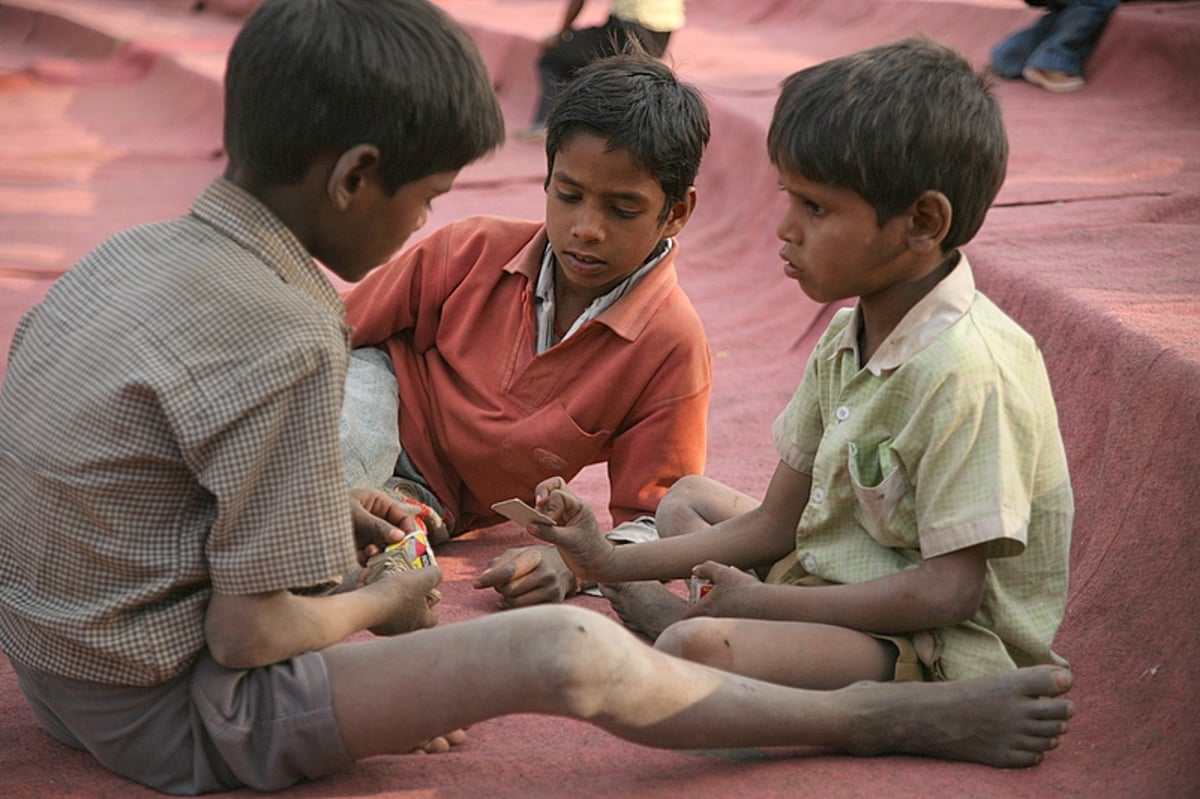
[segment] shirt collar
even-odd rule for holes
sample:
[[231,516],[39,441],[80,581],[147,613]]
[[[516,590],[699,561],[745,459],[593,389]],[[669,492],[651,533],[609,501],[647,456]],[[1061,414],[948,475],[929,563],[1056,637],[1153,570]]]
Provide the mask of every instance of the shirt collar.
[[[612,306],[659,265],[670,260],[676,246],[673,239],[667,239],[656,255],[608,292],[594,300],[565,333],[561,340],[566,340],[588,321],[597,317]],[[552,331],[554,319],[554,285],[555,275],[553,250],[547,242],[543,252],[536,282],[535,295],[537,303],[538,339],[538,352],[544,352],[553,342]],[[622,326],[620,321],[613,319],[611,327],[626,335],[629,331],[617,327],[629,328],[628,322]]]
[[267,206],[245,190],[223,177],[218,177],[194,200],[191,210],[193,215],[243,246],[277,273],[284,282],[301,290],[319,304],[340,318],[344,317],[344,306],[336,291],[310,254],[292,232]]
[[[913,306],[882,343],[865,366],[875,376],[899,367],[925,349],[934,339],[964,316],[973,302],[976,291],[972,270],[965,254],[958,252],[958,264],[932,290]],[[831,357],[849,349],[857,358],[859,332],[861,328],[861,311],[857,303],[854,313],[841,338],[838,348]]]

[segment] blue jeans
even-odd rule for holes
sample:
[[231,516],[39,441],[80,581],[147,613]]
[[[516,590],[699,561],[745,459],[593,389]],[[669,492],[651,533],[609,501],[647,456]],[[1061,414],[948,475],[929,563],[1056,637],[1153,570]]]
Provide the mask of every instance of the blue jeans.
[[1075,75],[1082,75],[1084,63],[1091,54],[1108,19],[1119,4],[1119,0],[1064,0],[1050,3],[1047,13],[1032,26],[1011,35],[996,45],[991,54],[991,66],[998,75],[1008,78],[1020,78],[1024,68],[1029,67]]

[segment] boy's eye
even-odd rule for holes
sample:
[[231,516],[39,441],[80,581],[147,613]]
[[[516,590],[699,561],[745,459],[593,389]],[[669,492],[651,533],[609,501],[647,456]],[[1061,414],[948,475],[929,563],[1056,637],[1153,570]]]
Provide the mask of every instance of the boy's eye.
[[579,195],[571,194],[561,191],[556,191],[556,198],[561,201],[571,203],[580,201]]
[[814,202],[805,199],[804,205],[808,212],[814,216],[820,216],[824,214],[825,210],[823,206],[821,206]]
[[627,209],[618,207],[614,207],[613,210],[614,214],[623,219],[635,219],[640,215],[640,211]]

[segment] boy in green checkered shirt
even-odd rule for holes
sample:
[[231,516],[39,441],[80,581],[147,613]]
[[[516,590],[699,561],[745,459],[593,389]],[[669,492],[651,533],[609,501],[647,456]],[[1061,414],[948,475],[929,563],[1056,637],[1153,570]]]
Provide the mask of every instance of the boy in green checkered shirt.
[[[788,203],[777,230],[784,273],[814,300],[827,303],[857,297],[855,308],[839,310],[811,357],[803,381],[772,430],[780,461],[761,503],[701,475],[681,479],[657,509],[658,541],[615,546],[597,533],[591,511],[554,479],[537,487],[536,502],[564,526],[534,530],[557,545],[579,578],[599,581],[625,623],[649,634],[661,650],[757,678],[806,688],[832,688],[863,680],[961,679],[1032,664],[1066,664],[1051,648],[1065,605],[1073,501],[1055,406],[1044,365],[1035,341],[975,288],[970,265],[960,248],[976,234],[1004,179],[1008,146],[998,103],[961,55],[924,38],[889,44],[802,70],[785,80],[768,135],[768,148]],[[690,576],[713,583],[692,607],[657,580]]]

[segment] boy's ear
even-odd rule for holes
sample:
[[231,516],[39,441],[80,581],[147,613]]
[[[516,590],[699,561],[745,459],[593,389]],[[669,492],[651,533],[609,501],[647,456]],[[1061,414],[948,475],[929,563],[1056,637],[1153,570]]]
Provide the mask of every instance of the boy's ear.
[[952,218],[952,207],[947,197],[939,191],[927,190],[921,194],[912,206],[910,228],[908,234],[908,243],[910,250],[919,253],[927,253],[941,248],[941,243],[948,233]]
[[676,202],[672,203],[668,211],[662,238],[668,238],[677,235],[685,226],[695,209],[697,200],[697,193],[695,187],[688,187],[683,198]]
[[329,198],[337,210],[342,211],[346,210],[365,184],[369,175],[379,164],[380,156],[378,148],[371,144],[358,144],[341,154],[334,163],[328,178],[326,190]]

